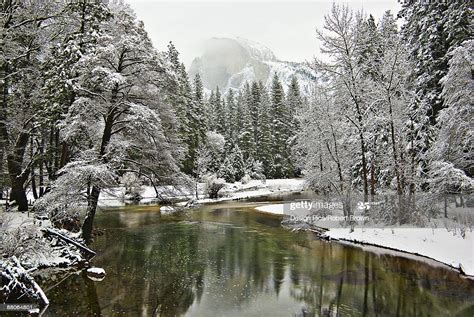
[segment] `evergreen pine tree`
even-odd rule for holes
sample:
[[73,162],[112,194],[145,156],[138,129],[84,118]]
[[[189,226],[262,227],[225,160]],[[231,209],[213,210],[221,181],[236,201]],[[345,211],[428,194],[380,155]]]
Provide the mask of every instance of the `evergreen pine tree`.
[[271,94],[272,113],[273,149],[274,164],[273,168],[274,172],[273,178],[278,178],[287,177],[289,174],[289,166],[288,162],[289,156],[289,150],[287,145],[288,135],[289,118],[287,108],[285,104],[285,94],[277,74],[275,74],[272,81]]
[[272,176],[274,172],[273,167],[273,157],[272,153],[273,149],[273,136],[272,123],[271,104],[269,96],[267,90],[263,87],[261,87],[261,96],[259,108],[260,109],[258,137],[259,143],[257,150],[257,156],[258,160],[262,163],[263,167],[263,171],[264,175],[268,178]]
[[214,107],[215,115],[214,113],[215,121],[214,123],[216,131],[221,134],[224,135],[226,130],[227,124],[226,118],[225,107],[221,94],[219,90],[219,87],[216,87],[216,90],[214,98],[214,102],[215,108]]
[[189,128],[189,132],[186,139],[186,142],[188,146],[188,151],[183,165],[184,171],[188,174],[192,174],[197,156],[197,152],[202,142],[205,143],[205,136],[207,129],[205,122],[205,105],[204,100],[203,85],[199,74],[195,74],[192,96],[192,99],[189,105],[188,117],[187,119]]
[[472,35],[470,12],[470,1],[461,0],[441,1],[404,0],[399,15],[404,18],[406,22],[402,28],[402,32],[409,48],[410,55],[414,63],[413,74],[416,78],[415,88],[421,107],[429,111],[430,122],[434,124],[438,113],[443,107],[442,87],[440,81],[447,73],[448,67],[449,53]]
[[240,121],[241,127],[239,131],[239,145],[243,153],[244,161],[251,157],[253,158],[255,155],[255,142],[253,124],[251,112],[251,108],[252,96],[250,86],[247,82],[244,88],[242,96],[243,101],[239,110],[241,110],[241,114]]
[[252,126],[253,140],[255,147],[259,146],[258,140],[259,122],[259,110],[261,99],[261,92],[259,84],[257,82],[253,82],[251,88],[251,95],[249,99],[248,105],[251,122]]
[[187,138],[189,133],[188,120],[189,115],[188,114],[189,107],[191,100],[191,90],[187,74],[183,64],[179,61],[179,53],[173,43],[171,41],[168,45],[168,50],[167,55],[168,59],[171,64],[171,70],[174,77],[167,79],[167,100],[171,105],[174,110],[177,117],[179,133],[180,139],[184,142]]
[[227,94],[226,98],[225,109],[226,109],[225,114],[227,123],[225,136],[227,141],[235,143],[238,128],[237,123],[237,110],[234,93],[233,89],[230,89]]

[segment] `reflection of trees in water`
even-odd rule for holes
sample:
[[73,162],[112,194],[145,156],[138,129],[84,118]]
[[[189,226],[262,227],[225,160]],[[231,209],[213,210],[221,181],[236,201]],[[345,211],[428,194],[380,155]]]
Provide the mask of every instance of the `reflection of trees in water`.
[[[52,304],[46,310],[44,316],[70,316],[72,311],[76,316],[101,316],[101,308],[95,282],[89,279],[84,271],[80,274],[75,274],[64,279],[55,287],[51,289],[46,289],[46,294]],[[67,292],[67,296],[63,295]]]
[[[354,248],[344,248],[340,246],[328,244],[322,244],[322,258],[309,265],[305,262],[300,269],[308,278],[300,278],[299,285],[293,283],[291,293],[295,299],[306,303],[309,312],[304,316],[349,315],[372,316],[415,316],[450,315],[450,312],[464,312],[459,316],[472,316],[473,306],[461,298],[457,298],[453,293],[465,294],[473,291],[472,283],[465,281],[459,285],[460,289],[453,291],[452,286],[442,285],[448,281],[459,280],[455,272],[450,272],[445,269],[419,265],[406,259],[387,256],[380,256],[372,253],[364,252]],[[443,293],[447,288],[451,289],[451,293]],[[465,315],[464,311],[470,311],[469,315]]]
[[[168,225],[164,224],[155,232],[151,232],[121,235],[108,230],[100,243],[106,252],[96,259],[95,263],[100,266],[102,261],[107,268],[106,283],[98,282],[96,286],[101,302],[106,304],[102,306],[102,312],[106,315],[115,315],[123,314],[131,316],[139,313],[148,316],[176,316],[184,314],[195,300],[199,300],[202,295],[205,263],[198,247],[198,241],[199,233],[197,228],[185,224],[181,225]],[[75,279],[67,280],[67,287],[74,287],[78,289],[76,300],[68,301],[68,305],[83,306],[90,306],[84,301],[93,299],[90,281],[85,282]],[[84,309],[84,313],[77,314],[87,316],[91,310]]]
[[101,310],[94,281],[93,281],[87,277],[87,275],[85,271],[84,270],[81,274],[82,279],[84,283],[86,290],[88,302],[88,316],[101,316]]
[[195,298],[199,299],[202,294],[205,263],[198,245],[199,232],[194,226],[182,225],[160,226],[159,234],[147,236],[145,244],[136,239],[131,242],[141,244],[131,247],[130,251],[140,250],[138,255],[127,257],[143,263],[134,263],[131,267],[139,268],[140,272],[134,272],[133,280],[143,280],[143,287],[138,286],[135,291],[143,293],[135,296],[128,295],[133,300],[142,300],[141,306],[148,311],[146,315],[161,316],[175,316],[184,314],[193,303]]
[[[202,295],[204,284],[205,261],[198,245],[199,229],[188,225],[164,225],[160,226],[159,231],[152,232],[120,235],[112,231],[107,231],[100,244],[105,253],[98,257],[95,261],[97,266],[103,265],[107,267],[106,281],[96,283],[86,278],[70,278],[54,290],[50,301],[54,303],[54,309],[47,311],[55,316],[68,316],[72,310],[79,316],[100,316],[100,308],[106,316],[123,315],[134,316],[138,311],[145,316],[176,316],[184,314],[195,300],[199,300]],[[61,292],[64,288],[77,290],[73,292],[68,292],[68,298],[61,297]],[[99,302],[106,303],[99,306]]]
[[[259,296],[270,295],[277,300],[287,296],[306,307],[304,316],[317,316],[335,314],[344,315],[379,316],[394,315],[398,312],[400,316],[428,315],[431,311],[439,315],[452,311],[458,311],[460,316],[472,316],[474,296],[465,299],[466,294],[474,294],[471,282],[459,279],[456,273],[423,265],[401,258],[381,256],[336,244],[316,240],[309,234],[294,234],[277,227],[271,219],[248,213],[234,213],[209,215],[196,224],[170,222],[134,230],[107,230],[104,236],[99,238],[96,245],[99,255],[94,261],[97,266],[104,266],[107,271],[106,280],[97,283],[77,277],[68,279],[48,295],[54,305],[47,311],[53,316],[68,316],[71,309],[79,316],[97,316],[101,313],[108,316],[121,315],[172,316],[185,314],[194,302],[206,305],[208,311],[225,311],[229,308],[255,304]],[[75,290],[67,293],[67,298],[60,293],[62,289]],[[229,223],[245,225],[237,228]],[[458,289],[453,290],[453,285],[457,285]]]
[[[207,274],[207,286],[211,293],[222,294],[228,306],[239,306],[261,293],[279,293],[281,285],[285,278],[285,273],[288,263],[289,247],[288,243],[265,230],[259,231],[256,224],[248,221],[244,218],[247,227],[218,226],[207,229],[205,241],[209,266]],[[215,304],[220,305],[219,300],[215,299]]]

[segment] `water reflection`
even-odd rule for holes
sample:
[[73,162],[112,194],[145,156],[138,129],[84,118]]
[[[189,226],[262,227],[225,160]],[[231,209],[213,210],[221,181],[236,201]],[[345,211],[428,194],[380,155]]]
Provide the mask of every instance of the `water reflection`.
[[102,215],[100,226],[107,229],[94,246],[100,252],[93,264],[106,268],[108,275],[102,282],[93,282],[82,276],[71,277],[47,294],[52,302],[45,316],[181,316],[269,316],[470,316],[474,316],[474,282],[461,278],[455,272],[407,259],[365,252],[360,249],[317,240],[309,233],[294,234],[280,228],[280,218],[251,212],[245,204],[230,203],[203,207],[201,211],[186,217],[163,220],[153,209],[136,211],[132,210],[113,212]]

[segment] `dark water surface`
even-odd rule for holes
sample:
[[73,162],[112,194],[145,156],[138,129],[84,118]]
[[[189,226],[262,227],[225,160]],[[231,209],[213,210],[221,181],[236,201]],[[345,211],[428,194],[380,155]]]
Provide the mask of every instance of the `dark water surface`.
[[305,316],[474,316],[474,282],[459,276],[457,272],[441,267],[434,267],[422,262],[389,255],[382,255],[364,251],[359,248],[321,241],[308,233],[292,233],[282,228],[278,217],[254,212],[253,207],[259,203],[255,202],[230,202],[204,206],[197,211],[181,217],[161,217],[156,206],[129,207],[100,212],[97,219],[97,226],[105,230],[105,234],[97,238],[93,247],[99,252],[92,264],[106,269],[107,275],[103,281],[94,282],[81,275],[70,276],[46,293],[51,302],[45,316]]

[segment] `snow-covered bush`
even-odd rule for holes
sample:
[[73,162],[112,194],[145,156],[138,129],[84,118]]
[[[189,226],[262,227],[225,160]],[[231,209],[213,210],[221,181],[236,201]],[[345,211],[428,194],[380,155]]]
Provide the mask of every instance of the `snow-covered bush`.
[[218,194],[221,189],[225,186],[225,180],[222,178],[218,178],[215,174],[211,174],[211,175],[205,177],[205,191],[209,198],[218,198]]
[[242,184],[248,184],[250,182],[251,178],[248,174],[245,174],[242,178],[241,180]]
[[263,171],[264,171],[262,162],[252,159],[254,158],[249,158],[246,162],[244,169],[245,175],[248,175],[250,178],[255,179],[263,179],[264,175]]
[[212,131],[208,131],[206,134],[206,142],[200,145],[197,151],[196,160],[194,170],[194,172],[198,177],[202,177],[208,173],[217,173],[221,164],[222,160],[222,156],[224,152],[225,140],[224,136],[216,132]]
[[136,190],[136,189],[141,187],[141,181],[139,178],[135,173],[127,172],[120,178],[120,182],[125,188],[126,192],[131,192]]
[[245,172],[245,165],[242,152],[237,144],[230,151],[230,152],[225,158],[219,169],[219,176],[225,179],[227,182],[232,183],[236,181],[240,181],[243,176],[244,176]]
[[142,182],[140,178],[138,177],[136,173],[127,172],[120,178],[120,182],[125,188],[125,198],[134,201],[139,201],[141,198],[143,191]]
[[29,259],[35,256],[39,256],[43,254],[47,254],[49,251],[49,246],[41,238],[42,234],[38,227],[32,224],[26,224],[15,228],[11,228],[2,232],[2,242],[0,249],[2,256],[7,257],[17,256],[20,259],[24,258]]
[[219,153],[223,153],[225,144],[225,140],[224,136],[219,133],[212,131],[207,131],[206,134],[207,145],[212,152]]
[[471,177],[467,176],[463,170],[455,167],[452,163],[448,162],[438,161],[433,161],[430,166],[429,179],[430,187],[433,192],[443,193],[454,192],[469,192],[473,191],[474,187],[474,181]]

